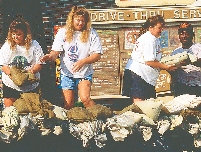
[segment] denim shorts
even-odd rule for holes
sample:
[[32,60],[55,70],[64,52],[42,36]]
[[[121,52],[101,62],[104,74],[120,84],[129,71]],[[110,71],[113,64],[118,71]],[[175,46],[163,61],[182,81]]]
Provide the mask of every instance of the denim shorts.
[[91,82],[92,84],[92,74],[83,78],[77,78],[69,77],[65,75],[61,74],[60,77],[60,82],[61,80],[59,88],[63,89],[74,90],[75,90],[77,86],[80,82],[80,81],[85,80],[87,80]]

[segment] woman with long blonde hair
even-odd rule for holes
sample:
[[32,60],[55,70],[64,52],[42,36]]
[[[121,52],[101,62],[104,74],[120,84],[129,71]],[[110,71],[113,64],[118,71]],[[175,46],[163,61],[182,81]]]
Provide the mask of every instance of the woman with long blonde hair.
[[64,108],[69,109],[74,106],[74,90],[78,87],[79,96],[82,102],[85,107],[93,106],[95,103],[90,97],[90,92],[91,90],[93,69],[92,64],[97,61],[101,58],[102,50],[101,42],[99,37],[95,29],[91,28],[91,24],[90,15],[86,8],[79,6],[73,6],[71,10],[68,15],[65,26],[59,29],[55,37],[52,47],[52,51],[44,56],[41,61],[53,60],[54,62],[60,54],[60,61],[61,71],[60,86],[61,86],[64,98]]

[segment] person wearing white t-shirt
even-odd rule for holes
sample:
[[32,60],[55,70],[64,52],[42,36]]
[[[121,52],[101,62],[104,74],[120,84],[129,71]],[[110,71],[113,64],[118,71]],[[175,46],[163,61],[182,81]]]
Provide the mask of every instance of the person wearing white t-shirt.
[[0,50],[0,64],[2,67],[2,72],[3,92],[4,106],[7,107],[12,106],[16,99],[19,98],[21,93],[26,92],[33,92],[38,93],[38,91],[39,81],[29,84],[25,84],[21,86],[16,85],[13,81],[12,79],[11,72],[11,67],[14,66],[20,66],[21,69],[34,73],[35,77],[39,80],[40,80],[40,75],[39,71],[41,70],[43,64],[45,64],[40,61],[40,58],[44,56],[43,50],[39,44],[36,40],[32,40],[32,35],[30,30],[30,26],[28,22],[21,18],[17,18],[10,24],[7,38],[5,42],[2,46]]
[[91,23],[90,16],[87,10],[83,7],[73,6],[71,11],[69,13],[67,19],[66,24],[63,28],[59,29],[55,37],[52,47],[52,51],[44,56],[41,61],[53,60],[53,61],[57,59],[60,54],[61,77],[60,82],[64,98],[64,108],[69,109],[74,106],[74,91],[78,85],[78,90],[80,99],[85,107],[93,106],[95,103],[90,97],[90,92],[92,83],[92,79],[93,69],[92,64],[100,59],[102,54],[102,47],[100,39],[96,31],[91,27]]
[[170,73],[172,76],[172,89],[174,96],[178,96],[184,94],[189,94],[194,95],[201,96],[201,44],[199,43],[193,43],[194,34],[193,27],[190,23],[186,22],[184,22],[179,25],[178,33],[181,44],[181,46],[175,49],[171,54],[172,55],[186,51],[191,57],[191,55],[193,56],[193,60],[188,59],[182,62],[181,66],[175,71]]
[[157,79],[159,75],[160,69],[171,70],[173,70],[177,67],[174,65],[166,65],[159,62],[162,56],[162,54],[160,46],[159,35],[160,37],[162,31],[165,24],[165,22],[162,16],[161,15],[157,15],[155,16],[149,17],[142,27],[141,31],[143,34],[139,37],[135,43],[131,56],[125,68],[125,72],[123,83],[124,81],[123,91],[122,95],[130,96],[133,102],[137,102],[138,101],[156,97],[155,87]]

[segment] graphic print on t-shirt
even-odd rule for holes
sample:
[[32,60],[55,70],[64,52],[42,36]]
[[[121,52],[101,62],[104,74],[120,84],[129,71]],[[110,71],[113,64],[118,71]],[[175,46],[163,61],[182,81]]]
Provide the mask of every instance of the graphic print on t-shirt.
[[156,46],[156,60],[160,61],[162,56],[161,47],[159,44]]
[[75,62],[77,62],[78,56],[78,50],[77,43],[75,46],[71,46],[68,51],[68,54],[70,61]]
[[24,69],[25,67],[30,65],[27,60],[24,56],[16,56],[13,60],[11,64],[12,65],[13,65],[19,68]]
[[156,47],[156,54],[162,53],[161,52],[161,46],[158,44]]

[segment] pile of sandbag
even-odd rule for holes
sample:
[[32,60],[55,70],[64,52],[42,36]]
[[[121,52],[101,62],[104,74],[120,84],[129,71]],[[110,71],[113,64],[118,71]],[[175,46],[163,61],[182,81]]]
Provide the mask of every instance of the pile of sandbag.
[[50,118],[55,117],[55,113],[53,111],[54,106],[51,103],[44,99],[40,99],[40,95],[36,93],[25,93],[21,94],[21,97],[16,100],[13,105],[17,108],[19,114],[27,114],[31,113],[34,117],[35,116],[39,114],[43,117],[47,117]]

